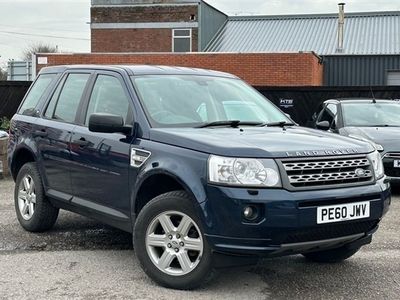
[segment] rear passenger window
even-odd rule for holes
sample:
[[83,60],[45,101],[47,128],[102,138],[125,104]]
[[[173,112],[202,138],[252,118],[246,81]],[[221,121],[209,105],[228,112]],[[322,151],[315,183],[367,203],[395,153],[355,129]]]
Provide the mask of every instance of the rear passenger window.
[[[75,120],[76,114],[87,83],[90,76],[90,74],[69,74],[66,80],[60,93],[58,95],[58,91],[55,92],[46,112],[46,117],[70,123],[73,123]],[[52,114],[51,110],[55,107],[54,111]]]
[[61,90],[63,86],[64,80],[61,82],[60,82],[49,103],[45,112],[45,117],[51,119],[53,118],[54,110],[57,103],[58,98],[60,94]]
[[105,75],[99,75],[94,86],[90,99],[85,124],[88,125],[89,121],[90,115],[94,113],[105,113],[117,115],[122,116],[124,120],[125,124],[132,122],[132,112],[129,106],[129,100],[120,81],[116,77]]
[[20,114],[29,115],[33,114],[37,105],[39,101],[46,91],[53,79],[55,78],[56,74],[43,74],[38,77],[33,86],[26,97],[24,102],[21,107],[19,111]]

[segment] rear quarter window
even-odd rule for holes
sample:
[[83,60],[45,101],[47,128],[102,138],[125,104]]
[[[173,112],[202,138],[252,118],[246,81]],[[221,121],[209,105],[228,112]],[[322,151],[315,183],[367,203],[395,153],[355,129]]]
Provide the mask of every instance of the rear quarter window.
[[25,99],[18,112],[19,114],[28,115],[32,115],[35,111],[35,109],[39,102],[42,97],[45,93],[49,87],[54,78],[55,78],[56,74],[44,74],[39,76],[25,98]]

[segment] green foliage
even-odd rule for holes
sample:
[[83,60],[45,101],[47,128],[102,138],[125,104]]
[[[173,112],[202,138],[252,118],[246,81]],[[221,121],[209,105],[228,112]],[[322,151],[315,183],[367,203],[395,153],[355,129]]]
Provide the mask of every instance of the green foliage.
[[4,81],[7,80],[7,74],[6,70],[3,70],[0,66],[0,81]]
[[0,130],[8,131],[10,127],[10,120],[6,117],[1,117],[0,120]]

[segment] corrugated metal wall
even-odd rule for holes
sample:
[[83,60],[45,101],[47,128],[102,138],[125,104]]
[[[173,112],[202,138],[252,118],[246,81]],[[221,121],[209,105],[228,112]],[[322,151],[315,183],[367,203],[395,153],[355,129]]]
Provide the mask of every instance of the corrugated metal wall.
[[219,11],[213,7],[204,2],[201,2],[200,7],[200,36],[199,40],[201,52],[204,50],[211,40],[224,24],[228,18],[225,14]]
[[346,55],[336,55],[332,56],[324,56],[324,86],[382,86],[387,85],[387,71],[400,70],[400,55],[368,55],[364,56]]
[[8,76],[7,80],[12,81],[28,81],[32,80],[32,62],[28,61],[9,61],[8,63],[7,70]]
[[[313,14],[311,15],[245,16],[235,17],[230,17],[228,22],[207,48],[206,52],[263,52],[302,51],[313,51],[320,55],[336,55],[337,42],[338,14]],[[344,48],[342,54],[351,55],[400,54],[400,11],[387,12],[346,13],[344,37]]]

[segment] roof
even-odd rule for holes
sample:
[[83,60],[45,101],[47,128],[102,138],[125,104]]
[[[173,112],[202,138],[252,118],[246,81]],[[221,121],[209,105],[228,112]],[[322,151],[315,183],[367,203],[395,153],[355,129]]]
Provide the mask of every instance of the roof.
[[[230,17],[226,23],[206,48],[206,52],[262,52],[313,51],[320,55],[336,54],[337,40],[338,14],[315,14],[313,15],[288,15],[266,16]],[[345,20],[344,49],[343,54],[367,55],[372,54],[400,54],[400,11],[383,12],[347,13]]]
[[116,6],[121,5],[125,6],[144,5],[158,5],[179,4],[196,4],[200,3],[201,0],[91,0],[91,5],[94,6]]
[[42,74],[51,73],[60,73],[70,69],[79,70],[85,69],[92,70],[97,70],[120,71],[126,71],[130,75],[187,75],[210,76],[224,77],[233,78],[237,77],[233,75],[228,73],[203,69],[182,67],[166,66],[140,65],[83,65],[65,65],[63,66],[52,66],[43,68],[40,73]]

